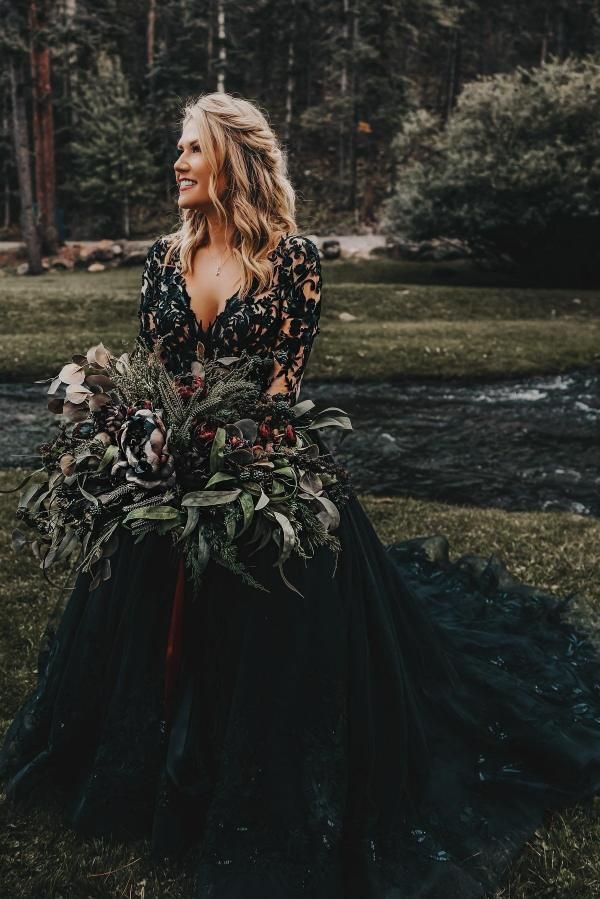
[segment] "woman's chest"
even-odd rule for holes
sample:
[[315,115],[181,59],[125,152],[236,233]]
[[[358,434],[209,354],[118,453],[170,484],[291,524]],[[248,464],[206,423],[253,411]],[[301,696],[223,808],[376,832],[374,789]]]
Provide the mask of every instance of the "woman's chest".
[[281,304],[277,287],[256,297],[252,292],[246,298],[235,294],[226,301],[222,309],[216,310],[208,326],[199,321],[192,306],[183,276],[176,270],[165,272],[159,283],[159,293],[156,311],[156,324],[159,334],[182,349],[188,349],[195,346],[198,340],[202,341],[206,350],[214,355],[238,354],[244,350],[251,352],[268,352],[275,342],[279,328]]

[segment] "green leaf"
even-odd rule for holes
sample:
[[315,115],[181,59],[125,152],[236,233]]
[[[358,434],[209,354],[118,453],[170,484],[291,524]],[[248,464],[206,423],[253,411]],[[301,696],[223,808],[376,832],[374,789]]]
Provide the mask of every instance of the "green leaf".
[[296,480],[296,473],[292,467],[288,465],[283,466],[275,469],[274,475],[279,478],[287,478],[295,482]]
[[189,537],[197,525],[200,518],[200,511],[198,507],[194,506],[189,506],[187,509],[187,519],[185,527],[181,535],[175,543],[178,543]]
[[236,480],[236,475],[223,471],[218,471],[211,476],[204,489],[206,489],[218,483],[229,480]]
[[[345,411],[336,407],[329,407],[319,412],[311,422],[306,426],[306,430],[314,429],[318,429],[326,427],[338,427],[346,429],[353,429],[350,419]],[[326,414],[336,412],[342,413],[339,415]]]
[[[96,506],[99,506],[99,502],[98,497],[94,496],[84,489],[82,482],[77,478],[77,484],[82,495]],[[85,478],[83,482],[85,483]]]
[[241,488],[236,488],[232,490],[212,491],[213,490],[194,491],[185,495],[182,500],[182,507],[193,506],[205,507],[221,505],[230,503],[237,499],[241,492]]
[[294,548],[296,541],[296,536],[292,525],[288,517],[272,509],[271,513],[280,526],[283,537],[283,545],[280,551],[278,563],[282,563],[286,561]]
[[179,510],[173,507],[156,505],[158,506],[149,506],[141,507],[131,510],[123,520],[123,524],[130,520],[144,519],[153,520],[160,520],[160,521],[179,518],[181,514]]
[[246,531],[252,522],[254,517],[254,501],[252,495],[244,489],[238,498],[243,512],[243,523],[238,535],[239,536]]
[[283,570],[282,563],[279,561],[277,564],[282,579],[288,588],[299,595],[300,597],[304,598],[304,595],[295,587],[291,583],[286,577]]
[[293,413],[296,418],[300,417],[302,415],[310,409],[314,407],[315,403],[311,400],[307,399],[300,402],[291,407],[290,411]]
[[37,482],[29,485],[22,493],[19,499],[18,508],[28,508],[33,499],[41,492],[45,492],[43,484]]
[[224,449],[226,438],[226,430],[222,427],[218,427],[211,448],[209,464],[211,473],[215,473],[223,468],[224,460]]
[[258,501],[256,504],[255,509],[257,511],[259,511],[266,506],[269,502],[269,498],[260,486],[260,493]]
[[119,451],[118,447],[115,445],[109,445],[106,449],[98,467],[97,471],[101,471],[109,465],[118,457]]

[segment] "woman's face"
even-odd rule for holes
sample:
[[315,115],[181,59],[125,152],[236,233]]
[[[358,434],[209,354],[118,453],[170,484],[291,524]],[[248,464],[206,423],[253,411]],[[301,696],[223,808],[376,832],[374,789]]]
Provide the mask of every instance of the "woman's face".
[[[175,174],[179,191],[178,202],[179,208],[209,210],[213,205],[208,192],[210,169],[208,161],[201,150],[196,129],[194,123],[190,121],[183,128],[180,140],[177,149],[179,154],[174,166]],[[220,200],[226,189],[225,173],[221,171],[217,183],[217,193]],[[188,181],[194,182],[189,185]]]

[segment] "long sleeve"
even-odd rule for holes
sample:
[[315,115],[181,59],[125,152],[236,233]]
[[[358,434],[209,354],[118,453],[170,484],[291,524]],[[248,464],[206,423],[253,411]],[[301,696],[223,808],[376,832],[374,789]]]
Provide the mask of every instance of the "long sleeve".
[[294,236],[288,239],[284,254],[284,285],[279,332],[274,348],[274,367],[267,384],[266,394],[286,394],[292,403],[298,400],[302,380],[315,337],[320,331],[319,322],[321,310],[321,298],[322,278],[319,251],[315,244],[306,237]]
[[157,336],[156,317],[157,304],[156,261],[158,246],[160,241],[156,241],[150,248],[145,261],[142,278],[140,301],[138,310],[139,326],[139,332],[138,336],[151,351]]

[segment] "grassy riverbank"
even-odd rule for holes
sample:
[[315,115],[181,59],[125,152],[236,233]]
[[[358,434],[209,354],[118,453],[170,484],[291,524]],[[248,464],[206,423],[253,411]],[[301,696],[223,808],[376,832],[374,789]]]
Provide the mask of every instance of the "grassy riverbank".
[[[582,622],[598,627],[600,620],[600,588],[596,579],[600,564],[600,521],[563,513],[514,513],[401,498],[362,497],[362,502],[382,540],[386,543],[434,533],[447,535],[453,559],[463,553],[498,554],[516,576],[563,595],[576,590],[581,598],[572,613]],[[153,866],[145,858],[149,845],[143,841],[121,846],[98,840],[83,841],[57,823],[57,813],[51,809],[14,814],[5,801],[0,803],[0,880],[5,894],[13,899],[35,899],[42,896],[61,896],[65,899],[145,895],[146,899],[182,899],[189,895],[194,869],[193,854],[182,864]],[[19,705],[35,685],[35,669],[40,641],[49,617],[64,601],[58,589],[49,589],[28,553],[15,558],[9,546],[17,494],[0,497],[0,565],[4,574],[0,582],[0,732],[4,732]],[[600,803],[590,809],[576,808],[557,818],[549,829],[540,830],[513,869],[508,888],[497,895],[503,899],[535,899],[542,895],[593,899],[600,874]],[[0,471],[0,488],[7,489],[26,474],[17,470]]]
[[[490,378],[523,374],[562,372],[578,366],[600,366],[600,292],[580,290],[426,284],[390,279],[410,275],[405,263],[323,263],[322,324],[307,371],[306,380],[334,378],[368,380],[415,378]],[[48,274],[35,278],[6,275],[2,278],[3,298],[0,307],[0,381],[28,381],[52,376],[73,352],[82,352],[101,339],[115,354],[129,349],[138,331],[137,313],[141,268],[123,269],[94,273],[80,272]],[[338,316],[347,312],[356,318],[346,322]]]

